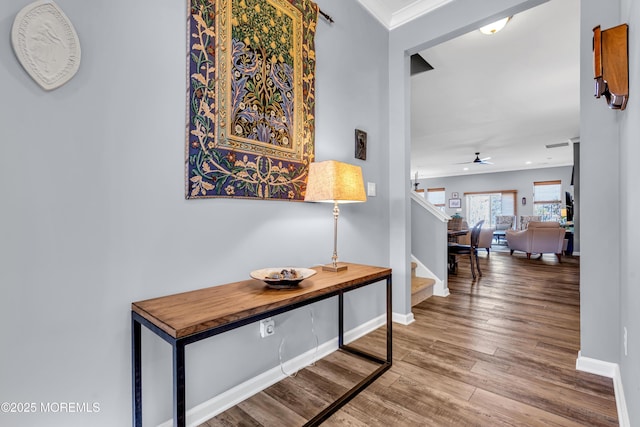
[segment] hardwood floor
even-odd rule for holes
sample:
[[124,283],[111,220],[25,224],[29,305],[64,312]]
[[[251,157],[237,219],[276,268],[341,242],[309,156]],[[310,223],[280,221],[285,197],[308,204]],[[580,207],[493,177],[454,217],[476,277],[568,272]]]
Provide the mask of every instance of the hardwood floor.
[[[618,426],[612,380],[575,370],[575,363],[580,346],[579,325],[579,258],[564,257],[560,264],[553,255],[545,255],[541,260],[526,260],[525,254],[511,256],[507,253],[480,254],[483,276],[472,284],[468,261],[462,260],[458,274],[449,276],[450,296],[446,298],[432,297],[414,307],[415,322],[409,326],[393,325],[393,367],[322,425],[331,426]],[[340,352],[335,353],[258,394],[200,426],[299,426],[375,368],[369,363]],[[384,326],[353,344],[369,351],[384,354]]]

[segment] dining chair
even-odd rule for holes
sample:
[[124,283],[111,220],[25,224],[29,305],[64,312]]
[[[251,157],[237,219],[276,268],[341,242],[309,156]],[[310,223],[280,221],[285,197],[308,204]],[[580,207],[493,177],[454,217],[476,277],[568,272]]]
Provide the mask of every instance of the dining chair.
[[467,244],[448,243],[448,255],[450,259],[454,258],[455,260],[454,266],[452,269],[453,272],[457,271],[457,256],[469,255],[472,277],[474,281],[476,278],[476,268],[479,276],[482,276],[479,263],[478,254],[478,243],[480,234],[484,220],[481,220],[471,229],[470,244],[466,245]]

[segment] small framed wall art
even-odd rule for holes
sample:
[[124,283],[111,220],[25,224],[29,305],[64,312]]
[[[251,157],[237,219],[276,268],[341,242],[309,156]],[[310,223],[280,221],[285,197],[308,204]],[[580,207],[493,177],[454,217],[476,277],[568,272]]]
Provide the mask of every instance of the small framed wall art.
[[460,198],[456,198],[454,199],[449,199],[449,208],[460,208],[461,206],[461,200]]
[[367,146],[367,133],[359,129],[355,129],[355,159],[366,160]]

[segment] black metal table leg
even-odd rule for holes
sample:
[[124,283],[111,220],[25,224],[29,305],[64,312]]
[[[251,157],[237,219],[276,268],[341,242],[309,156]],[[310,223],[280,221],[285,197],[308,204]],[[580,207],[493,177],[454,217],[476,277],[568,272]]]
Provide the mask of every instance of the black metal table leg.
[[338,310],[339,314],[338,325],[339,331],[338,338],[339,342],[338,343],[339,348],[342,348],[344,345],[344,309],[343,311],[344,303],[344,296],[343,292],[338,293],[339,304],[339,308]]
[[174,404],[173,406],[174,412],[173,416],[174,420],[174,426],[179,427],[185,427],[186,423],[185,380],[185,344],[180,341],[176,341],[173,345],[173,366],[174,372],[173,383],[174,387],[173,394]]
[[386,280],[387,304],[387,341],[387,362],[392,363],[392,300],[392,279],[390,275]]
[[141,374],[141,324],[132,316],[131,324],[132,330],[132,384],[133,406],[132,410],[134,427],[142,427],[142,415],[141,382],[142,381]]

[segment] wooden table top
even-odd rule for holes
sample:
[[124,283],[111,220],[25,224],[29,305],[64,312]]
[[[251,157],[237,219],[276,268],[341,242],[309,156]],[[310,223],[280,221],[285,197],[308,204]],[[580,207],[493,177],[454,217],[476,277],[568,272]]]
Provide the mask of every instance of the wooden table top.
[[180,338],[275,309],[365,283],[377,279],[382,279],[391,274],[391,268],[352,264],[348,264],[348,270],[337,272],[322,271],[322,267],[313,267],[318,273],[300,283],[298,287],[291,289],[269,289],[263,281],[253,279],[140,301],[132,303],[131,309],[173,337]]

